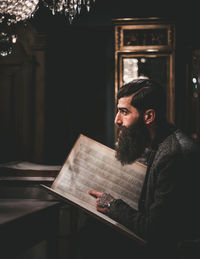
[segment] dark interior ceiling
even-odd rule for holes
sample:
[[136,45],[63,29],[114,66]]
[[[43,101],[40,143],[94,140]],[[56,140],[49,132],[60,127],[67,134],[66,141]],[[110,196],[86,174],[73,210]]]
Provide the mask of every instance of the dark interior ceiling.
[[72,24],[70,25],[68,20],[65,16],[60,14],[52,15],[49,9],[45,8],[41,0],[40,7],[32,20],[33,23],[39,31],[50,32],[55,29],[57,32],[70,26],[110,26],[112,25],[112,19],[117,18],[129,18],[152,17],[157,17],[170,18],[175,20],[180,32],[185,36],[185,40],[190,44],[199,44],[200,40],[199,32],[199,9],[197,4],[194,0],[177,3],[178,2],[170,0],[166,1],[160,0],[161,1],[141,0],[120,0],[96,0],[91,9],[89,13],[83,7],[80,15],[76,16]]

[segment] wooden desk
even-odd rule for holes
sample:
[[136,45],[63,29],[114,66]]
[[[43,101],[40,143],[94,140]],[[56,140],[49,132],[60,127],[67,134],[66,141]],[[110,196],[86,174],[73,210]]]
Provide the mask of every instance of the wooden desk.
[[46,254],[48,259],[54,259],[58,258],[58,240],[57,236],[59,228],[59,209],[62,202],[54,201],[43,201],[31,199],[0,199],[0,258],[5,259],[10,258],[14,259],[19,255],[36,244],[44,240],[48,241],[47,242],[47,249]]

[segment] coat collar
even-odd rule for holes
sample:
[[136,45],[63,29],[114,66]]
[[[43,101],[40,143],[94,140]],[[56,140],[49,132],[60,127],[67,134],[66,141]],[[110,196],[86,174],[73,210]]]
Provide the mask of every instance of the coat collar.
[[151,146],[151,149],[155,151],[157,150],[159,145],[171,134],[178,129],[176,127],[174,124],[170,123],[164,123],[160,125],[159,125],[156,132],[154,139]]

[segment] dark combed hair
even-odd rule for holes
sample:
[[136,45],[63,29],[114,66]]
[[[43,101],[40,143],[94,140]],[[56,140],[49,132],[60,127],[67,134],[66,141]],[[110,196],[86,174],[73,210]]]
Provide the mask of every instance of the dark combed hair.
[[124,85],[119,89],[117,96],[118,101],[120,98],[134,94],[132,100],[131,105],[136,108],[140,113],[144,113],[147,109],[154,109],[156,113],[156,120],[157,122],[166,121],[166,97],[164,89],[160,84],[152,80],[148,79],[135,79]]

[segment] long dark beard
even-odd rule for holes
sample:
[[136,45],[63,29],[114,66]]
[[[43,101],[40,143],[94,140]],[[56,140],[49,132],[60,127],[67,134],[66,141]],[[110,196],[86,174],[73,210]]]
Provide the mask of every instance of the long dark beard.
[[118,141],[115,148],[116,152],[116,157],[123,165],[126,164],[130,164],[140,157],[149,143],[150,142],[150,138],[149,133],[144,123],[143,119],[139,118],[138,121],[128,128],[123,126],[119,126],[119,136]]

